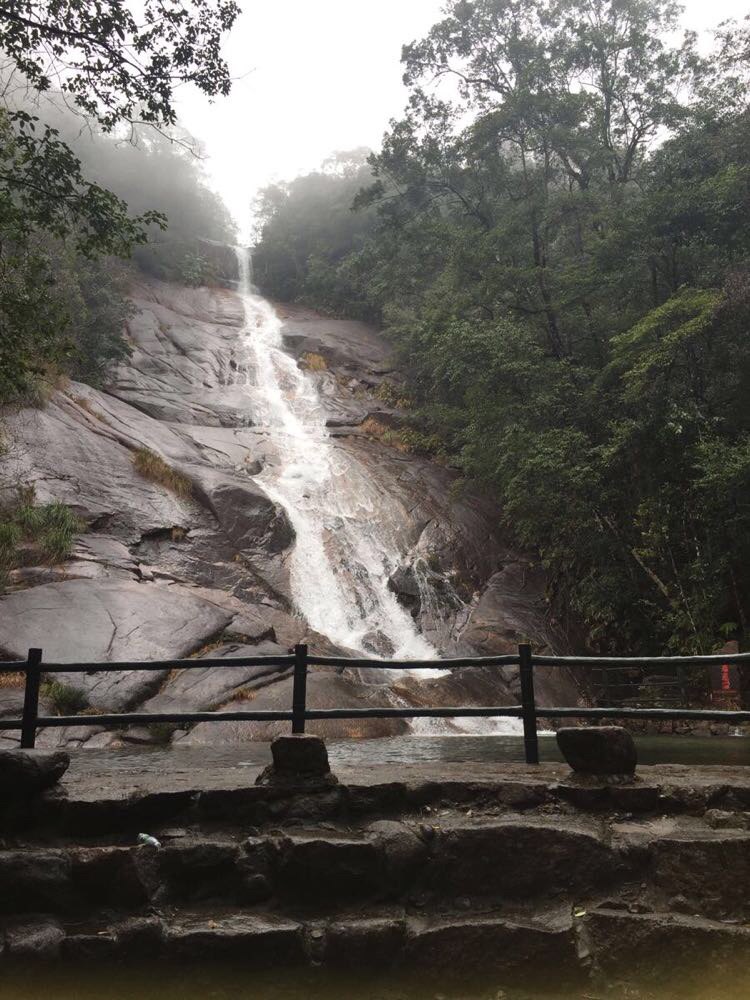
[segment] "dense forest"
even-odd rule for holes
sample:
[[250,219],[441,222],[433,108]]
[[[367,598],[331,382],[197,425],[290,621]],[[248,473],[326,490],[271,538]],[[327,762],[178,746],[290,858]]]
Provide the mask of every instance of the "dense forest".
[[712,651],[734,637],[747,649],[750,633],[750,117],[748,109],[749,25],[722,24],[708,53],[689,32],[679,38],[679,7],[666,0],[453,0],[425,38],[403,47],[404,80],[410,89],[409,106],[365,164],[360,153],[336,157],[319,172],[267,190],[261,200],[255,277],[269,295],[380,322],[400,352],[405,384],[392,387],[411,407],[404,442],[440,454],[490,491],[519,540],[541,553],[557,613],[583,626],[590,647],[613,652]]

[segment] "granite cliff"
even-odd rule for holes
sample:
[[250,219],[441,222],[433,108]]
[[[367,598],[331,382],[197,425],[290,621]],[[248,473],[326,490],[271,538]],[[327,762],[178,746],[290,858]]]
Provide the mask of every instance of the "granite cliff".
[[[253,379],[241,343],[247,319],[241,297],[227,289],[188,288],[144,280],[132,289],[136,309],[127,326],[133,353],[102,391],[75,382],[58,389],[44,406],[5,413],[7,448],[0,461],[1,486],[33,485],[38,502],[61,501],[74,510],[84,526],[69,557],[59,565],[27,566],[14,570],[0,605],[0,657],[23,658],[29,646],[42,646],[46,661],[118,660],[284,652],[303,639],[316,651],[341,649],[301,615],[290,580],[290,562],[297,540],[288,512],[262,487],[264,470],[283,461],[267,428],[253,418]],[[317,391],[334,454],[354,458],[383,502],[367,516],[387,521],[397,558],[388,587],[438,654],[510,652],[523,637],[541,648],[561,649],[565,643],[549,617],[542,572],[529,556],[508,544],[493,506],[482,497],[452,489],[456,474],[442,465],[398,449],[385,429],[399,426],[400,415],[380,387],[394,375],[389,347],[376,331],[360,323],[325,319],[301,308],[278,306],[284,346]],[[289,705],[291,681],[284,669],[250,668],[246,670],[61,675],[59,681],[83,689],[91,705],[116,711],[135,708],[218,709],[249,698],[259,708]],[[310,705],[351,706],[396,699],[399,703],[514,702],[517,697],[514,669],[496,672],[472,668],[440,679],[404,677],[384,688],[357,674],[320,671],[310,677]],[[188,742],[266,738],[273,727],[229,724],[175,735]],[[120,739],[150,740],[150,732],[99,733],[46,730],[39,741],[105,745]],[[138,471],[137,454],[155,455],[190,488],[176,490]],[[570,678],[559,675],[540,684],[540,700],[570,703],[578,695]],[[364,636],[360,648],[385,655],[392,651],[387,638],[376,630]],[[16,715],[22,692],[11,687],[0,690],[0,713]],[[370,724],[368,736],[403,731],[399,720]],[[353,730],[339,722],[319,726],[331,736]]]

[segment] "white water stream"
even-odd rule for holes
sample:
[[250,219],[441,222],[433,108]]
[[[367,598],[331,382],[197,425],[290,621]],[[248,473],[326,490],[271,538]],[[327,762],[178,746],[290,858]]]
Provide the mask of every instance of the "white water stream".
[[[270,304],[253,291],[248,251],[238,247],[239,289],[245,311],[242,368],[245,373],[256,426],[266,432],[271,456],[255,479],[269,497],[284,509],[297,534],[290,559],[290,581],[294,602],[311,627],[337,644],[370,656],[384,638],[391,649],[383,654],[398,659],[436,659],[435,648],[419,633],[413,619],[388,587],[388,581],[404,554],[399,548],[395,529],[402,514],[398,504],[382,491],[355,457],[336,445],[328,433],[318,391],[313,381],[282,348],[281,321]],[[451,731],[511,733],[517,730],[516,720],[471,720],[446,725],[445,720],[415,720],[411,731],[429,734]],[[423,678],[442,676],[444,672],[428,668],[408,673]]]
[[390,643],[395,658],[430,659],[437,657],[435,649],[418,633],[413,620],[387,585],[400,557],[388,517],[388,498],[383,496],[354,457],[337,448],[328,434],[318,392],[311,378],[299,368],[295,360],[283,350],[280,321],[271,304],[252,292],[248,254],[238,247],[237,256],[246,321],[243,342],[246,354],[244,367],[251,385],[255,424],[266,431],[275,457],[255,479],[268,495],[285,510],[296,532],[290,567],[292,593],[296,605],[312,627],[336,644],[368,653],[368,637],[379,635]]

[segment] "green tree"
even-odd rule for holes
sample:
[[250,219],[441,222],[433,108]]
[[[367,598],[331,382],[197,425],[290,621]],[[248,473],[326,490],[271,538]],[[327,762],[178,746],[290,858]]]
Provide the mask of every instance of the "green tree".
[[[146,0],[140,21],[125,4],[102,4],[95,0],[0,3],[0,48],[8,58],[8,72],[20,74],[28,86],[27,100],[57,88],[80,113],[93,119],[105,132],[140,122],[162,128],[175,123],[174,88],[179,82],[190,82],[211,96],[227,93],[230,84],[227,67],[220,55],[220,36],[231,27],[239,8],[230,0]],[[148,227],[166,224],[161,213],[146,210],[133,218],[124,199],[85,177],[79,157],[56,130],[12,97],[0,113],[0,269],[5,278],[0,296],[0,402],[16,398],[27,389],[32,378],[67,352],[69,315],[64,294],[58,295],[54,258],[58,251],[49,241],[64,241],[86,260],[109,254],[128,255],[132,247],[147,240]]]
[[[748,24],[721,26],[715,52],[703,59],[689,34],[675,47],[676,8],[669,0],[453,0],[425,38],[404,47],[405,79],[412,91],[404,116],[392,123],[370,165],[374,179],[354,200],[369,221],[361,240],[336,261],[335,272],[382,323],[400,353],[417,430],[439,435],[453,462],[492,493],[509,531],[538,552],[547,570],[553,615],[583,627],[592,648],[609,652],[710,651],[731,637],[750,647],[748,416],[750,264],[750,112],[748,108]],[[313,191],[297,234],[286,197],[270,205],[258,252],[269,249],[268,235],[285,227],[295,247],[309,238],[308,219],[318,220],[326,202]],[[315,305],[314,260],[304,253],[294,258],[294,283]],[[291,268],[289,244],[275,243],[278,271]],[[331,260],[327,233],[320,226],[315,255]],[[431,82],[445,78],[453,85],[436,92]]]

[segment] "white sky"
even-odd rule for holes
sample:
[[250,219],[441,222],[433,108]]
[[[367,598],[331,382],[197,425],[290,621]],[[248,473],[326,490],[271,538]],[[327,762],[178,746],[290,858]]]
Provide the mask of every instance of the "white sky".
[[[183,123],[207,148],[206,170],[243,230],[248,231],[251,202],[259,189],[273,180],[288,179],[314,169],[332,152],[363,146],[377,147],[390,119],[402,111],[408,95],[401,82],[400,46],[423,35],[440,16],[444,0],[379,0],[376,4],[353,0],[243,0],[244,12],[226,41],[224,48],[235,82],[230,96],[210,104],[200,93],[183,91],[177,107]],[[686,0],[684,26],[705,31],[728,17],[743,17],[748,11],[748,0]]]

